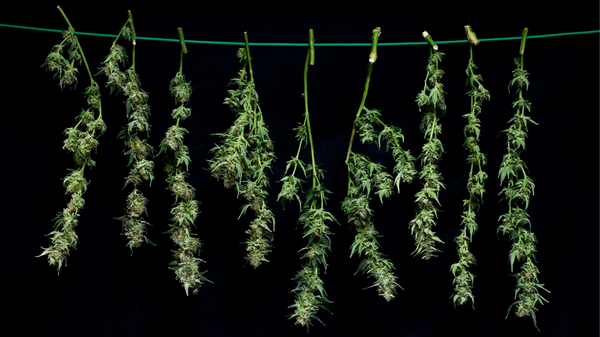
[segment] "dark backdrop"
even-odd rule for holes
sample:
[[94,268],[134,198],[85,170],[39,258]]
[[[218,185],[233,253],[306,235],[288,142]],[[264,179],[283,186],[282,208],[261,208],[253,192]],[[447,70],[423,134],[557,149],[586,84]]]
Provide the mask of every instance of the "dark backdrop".
[[[125,120],[124,98],[103,89],[102,103],[108,131],[101,137],[94,170],[85,170],[90,183],[78,230],[79,242],[59,276],[44,258],[35,258],[50,242],[51,220],[68,202],[60,180],[73,165],[71,155],[62,149],[63,132],[86,104],[81,94],[88,80],[82,66],[77,89],[60,90],[55,79],[40,67],[52,46],[61,40],[57,33],[2,27],[1,130],[1,220],[0,334],[7,336],[158,336],[171,335],[220,336],[305,336],[307,331],[285,317],[292,313],[294,276],[299,267],[299,250],[305,243],[296,224],[298,213],[295,204],[284,211],[276,199],[285,165],[297,147],[292,130],[303,118],[302,79],[306,47],[251,46],[256,86],[278,159],[272,167],[269,205],[276,215],[275,245],[267,263],[255,270],[243,260],[248,216],[237,217],[242,201],[209,176],[207,161],[216,136],[232,123],[235,115],[223,103],[229,81],[240,68],[233,46],[189,44],[183,71],[194,88],[190,105],[194,114],[182,124],[191,132],[184,140],[191,150],[190,181],[202,203],[197,225],[207,277],[215,283],[204,285],[197,295],[187,297],[169,267],[173,245],[166,233],[172,197],[167,190],[159,157],[152,187],[144,189],[149,199],[149,237],[157,246],[145,245],[131,255],[116,217],[123,215],[128,189],[121,189],[127,170],[122,141],[115,138]],[[530,73],[531,88],[524,95],[533,105],[530,115],[540,126],[531,126],[524,159],[537,186],[528,211],[539,242],[537,258],[541,282],[551,291],[537,315],[540,332],[536,331],[530,318],[516,319],[505,311],[513,301],[515,282],[508,265],[509,238],[496,235],[497,220],[507,206],[499,201],[498,167],[505,150],[506,137],[500,133],[515,111],[510,106],[516,95],[507,91],[520,41],[482,42],[475,50],[475,60],[492,100],[483,105],[481,147],[489,157],[487,191],[478,219],[479,227],[471,248],[476,257],[475,306],[454,307],[450,297],[454,290],[449,266],[458,259],[453,239],[458,233],[468,171],[461,116],[469,111],[464,77],[469,51],[467,43],[440,44],[448,110],[442,121],[445,151],[440,167],[447,188],[440,193],[441,211],[436,231],[444,242],[440,256],[427,262],[410,256],[415,246],[407,225],[414,215],[414,196],[421,184],[403,185],[401,193],[382,203],[374,199],[375,224],[381,234],[382,251],[395,263],[398,282],[404,289],[389,304],[369,288],[371,280],[355,272],[360,259],[348,257],[354,233],[340,209],[347,185],[344,161],[352,125],[364,87],[370,47],[317,47],[316,64],[309,70],[309,98],[317,160],[326,171],[325,184],[333,193],[327,206],[342,225],[332,225],[333,247],[325,280],[333,314],[318,314],[326,326],[316,323],[309,333],[315,336],[347,336],[359,330],[375,336],[438,336],[456,332],[466,336],[592,336],[598,334],[598,34],[528,39],[524,66]],[[243,5],[217,4],[210,7],[150,6],[62,6],[77,31],[116,34],[132,9],[138,36],[176,39],[179,25],[189,40],[241,41],[246,30],[252,42],[307,42],[309,27],[314,29],[317,43],[369,43],[373,27],[382,27],[380,42],[421,42],[424,29],[437,41],[465,40],[463,25],[470,24],[480,38],[515,37],[527,26],[530,36],[599,29],[597,3],[586,7],[572,3],[550,8],[511,2],[479,8],[475,2],[461,5],[406,4],[387,9],[370,2],[344,8],[295,4],[264,6],[248,3]],[[418,127],[421,116],[414,100],[423,85],[428,49],[427,45],[380,47],[366,107],[381,109],[385,122],[404,128],[405,147],[417,155],[424,141]],[[178,69],[179,43],[138,40],[136,67],[152,108],[150,143],[157,148],[172,120],[169,112],[175,107],[167,85]],[[0,23],[56,29],[68,27],[53,4],[22,9],[2,9]],[[109,49],[112,38],[81,36],[80,40],[90,66],[97,68]],[[390,154],[357,147],[391,168]],[[106,78],[97,75],[102,86]]]

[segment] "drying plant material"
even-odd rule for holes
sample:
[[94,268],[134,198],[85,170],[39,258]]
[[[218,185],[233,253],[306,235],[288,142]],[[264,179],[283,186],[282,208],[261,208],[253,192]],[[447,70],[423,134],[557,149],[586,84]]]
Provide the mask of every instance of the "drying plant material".
[[483,81],[481,75],[474,73],[477,68],[473,61],[473,46],[477,45],[479,41],[469,25],[465,27],[470,45],[470,57],[466,71],[467,77],[467,84],[471,90],[467,93],[470,98],[470,113],[463,115],[467,120],[467,124],[464,129],[465,140],[464,147],[469,153],[467,161],[470,165],[470,169],[467,187],[469,198],[463,200],[462,229],[459,236],[454,239],[457,245],[459,260],[450,267],[454,277],[454,293],[452,297],[454,304],[462,305],[471,300],[474,309],[474,299],[472,289],[475,275],[469,271],[470,266],[476,263],[476,259],[469,249],[473,235],[477,230],[476,214],[480,207],[485,190],[484,186],[487,175],[482,168],[487,162],[486,156],[480,151],[479,142],[481,122],[477,116],[481,113],[483,102],[490,99],[489,91],[485,89],[481,83]]
[[97,138],[105,132],[106,126],[102,118],[99,86],[93,79],[88,65],[74,30],[62,9],[58,8],[69,26],[68,30],[63,32],[63,39],[59,44],[54,45],[51,52],[42,66],[55,73],[55,77],[59,77],[59,85],[62,89],[66,86],[76,85],[77,81],[76,75],[78,71],[74,64],[83,61],[90,77],[90,85],[85,89],[84,94],[87,99],[88,108],[82,111],[76,119],[77,123],[74,127],[68,128],[63,132],[67,135],[63,148],[74,154],[75,169],[69,169],[70,173],[63,179],[63,185],[71,198],[66,208],[55,217],[54,231],[50,233],[52,244],[44,250],[40,256],[47,256],[50,265],[58,265],[58,271],[66,263],[70,248],[76,248],[78,237],[73,229],[78,225],[80,212],[84,208],[85,201],[82,196],[85,192],[89,183],[84,176],[85,167],[95,167],[95,161],[91,159],[91,153],[96,150],[98,143]]
[[[372,192],[378,196],[381,202],[391,195],[395,185],[399,193],[400,182],[411,182],[416,172],[413,162],[415,158],[407,151],[402,150],[400,143],[404,141],[400,128],[385,125],[380,118],[380,112],[374,109],[370,110],[364,107],[374,62],[377,58],[377,42],[381,32],[379,27],[373,30],[372,42],[372,48],[369,59],[368,73],[362,100],[354,122],[346,162],[348,169],[349,179],[347,195],[342,205],[342,209],[348,217],[348,222],[356,227],[357,234],[351,247],[351,256],[356,253],[364,258],[360,263],[357,273],[361,271],[368,274],[375,279],[373,286],[378,288],[378,293],[388,301],[394,298],[398,285],[393,271],[394,267],[391,261],[379,250],[380,246],[376,238],[381,236],[375,229],[372,218],[374,213],[369,206]],[[352,151],[353,142],[357,129],[362,143],[369,143],[376,142],[378,146],[384,141],[388,149],[392,147],[392,154],[396,164],[394,170],[395,178],[387,172],[382,164],[372,162],[369,157]],[[374,126],[383,127],[381,131],[376,130]]]
[[[303,237],[308,238],[308,244],[299,251],[304,252],[302,259],[302,267],[294,279],[298,283],[293,291],[296,297],[293,306],[294,312],[290,317],[303,326],[312,324],[312,319],[321,320],[316,316],[320,309],[328,310],[327,304],[332,302],[327,297],[320,274],[326,272],[327,266],[327,251],[331,250],[330,232],[326,222],[337,221],[331,213],[325,210],[326,198],[325,193],[331,193],[321,182],[324,177],[323,171],[319,169],[316,163],[308,106],[307,89],[307,78],[309,63],[314,65],[314,41],[312,28],[309,36],[310,46],[305,63],[304,78],[304,89],[305,111],[304,121],[295,129],[299,145],[296,156],[287,162],[286,170],[284,174],[282,189],[278,197],[286,207],[284,202],[296,199],[301,205],[301,212],[298,222],[303,226]],[[304,181],[295,176],[299,167],[305,177],[312,179],[312,186],[308,191],[303,205],[298,193]],[[311,163],[307,166],[300,158],[301,149],[307,146],[310,143],[311,157]]]
[[[238,77],[233,79],[230,83],[238,87],[228,91],[229,95],[224,101],[236,114],[236,119],[233,125],[224,133],[217,134],[221,139],[218,145],[211,149],[213,156],[209,163],[212,174],[217,180],[221,180],[226,188],[235,187],[237,193],[246,199],[246,203],[242,208],[240,218],[250,208],[254,213],[255,217],[246,233],[249,237],[245,243],[247,252],[246,260],[256,268],[263,262],[268,262],[266,255],[271,252],[275,219],[273,214],[267,206],[266,198],[268,194],[265,188],[269,183],[266,173],[275,157],[273,147],[273,143],[269,137],[267,128],[265,124],[255,88],[247,34],[245,33],[246,47],[238,50],[237,55],[241,62],[245,62],[243,67],[238,73]],[[272,223],[273,229],[269,228]]]
[[[436,223],[438,209],[434,205],[434,200],[439,206],[439,192],[444,186],[441,175],[438,171],[437,164],[443,152],[443,146],[438,137],[441,132],[441,126],[439,119],[446,109],[443,86],[440,81],[445,71],[438,68],[444,54],[438,51],[438,47],[426,30],[422,36],[429,42],[430,54],[423,90],[417,96],[417,102],[419,109],[423,113],[420,128],[424,135],[425,142],[420,156],[422,168],[419,177],[423,183],[422,190],[415,195],[417,204],[416,217],[409,224],[411,232],[415,239],[416,248],[411,255],[417,256],[421,255],[423,259],[429,259],[441,250],[435,247],[436,243],[443,243],[432,230]],[[438,116],[438,109],[443,113]]]
[[531,224],[527,211],[530,197],[534,194],[534,182],[527,174],[527,167],[519,154],[524,150],[528,129],[528,123],[538,124],[524,114],[531,109],[531,103],[523,98],[523,89],[527,90],[529,85],[528,72],[523,69],[524,50],[528,29],[524,28],[520,51],[520,57],[514,59],[517,67],[513,72],[513,78],[508,86],[517,86],[518,98],[511,105],[518,110],[509,122],[510,126],[504,132],[507,136],[507,151],[500,166],[499,173],[501,186],[506,180],[507,185],[500,191],[501,200],[507,200],[509,210],[498,219],[502,222],[497,231],[505,235],[510,235],[512,245],[509,257],[512,273],[515,261],[523,262],[520,272],[514,275],[517,279],[517,286],[515,290],[515,301],[508,309],[509,314],[514,305],[516,317],[531,316],[537,329],[536,317],[537,305],[548,301],[538,293],[540,289],[548,292],[538,280],[539,270],[535,264],[536,236],[531,230]]
[[[112,45],[109,53],[104,62],[100,73],[104,73],[108,77],[107,85],[112,91],[121,92],[127,97],[126,104],[127,115],[129,122],[118,135],[119,139],[124,139],[126,148],[125,155],[129,155],[129,163],[130,171],[125,182],[125,187],[131,183],[133,189],[127,199],[127,205],[126,214],[116,219],[122,222],[123,233],[128,240],[128,245],[133,253],[133,248],[138,248],[144,241],[149,242],[146,236],[148,223],[145,219],[147,212],[146,206],[149,201],[138,188],[145,181],[150,181],[150,185],[154,178],[153,174],[154,162],[148,158],[152,156],[153,148],[147,141],[150,129],[148,121],[150,110],[148,103],[148,93],[141,89],[139,77],[135,70],[135,55],[136,39],[132,16],[129,11],[129,19],[120,31]],[[120,36],[133,43],[132,66],[125,71],[121,71],[121,66],[125,66],[128,60],[127,53],[124,47],[117,43]]]
[[185,180],[189,175],[187,171],[191,161],[188,148],[184,143],[184,134],[189,132],[184,128],[179,126],[180,121],[184,120],[191,115],[191,109],[186,106],[192,93],[191,83],[186,81],[182,73],[183,59],[183,54],[187,52],[183,35],[182,29],[178,28],[182,46],[179,70],[170,83],[170,91],[177,105],[171,115],[176,121],[175,125],[171,126],[166,133],[165,137],[161,143],[159,155],[165,151],[165,170],[167,177],[168,188],[175,197],[175,203],[171,211],[173,216],[169,232],[172,240],[177,246],[177,250],[172,251],[175,260],[170,263],[171,269],[175,271],[176,277],[182,284],[188,296],[190,288],[195,294],[204,281],[209,281],[203,276],[206,271],[200,273],[199,264],[204,261],[199,258],[201,243],[192,231],[196,219],[199,213],[199,202],[195,199],[195,189]]

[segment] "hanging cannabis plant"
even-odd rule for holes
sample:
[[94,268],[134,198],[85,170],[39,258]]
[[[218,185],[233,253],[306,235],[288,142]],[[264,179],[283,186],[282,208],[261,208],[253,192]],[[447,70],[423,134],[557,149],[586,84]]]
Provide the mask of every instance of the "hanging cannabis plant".
[[[107,85],[112,91],[121,92],[127,97],[126,104],[127,115],[129,122],[118,134],[119,139],[124,139],[126,148],[125,155],[129,155],[129,163],[130,171],[125,180],[125,187],[131,183],[133,189],[127,199],[127,204],[126,214],[116,219],[122,222],[123,233],[128,240],[128,245],[132,251],[141,245],[144,241],[149,242],[146,236],[148,223],[145,219],[147,212],[146,206],[149,201],[138,188],[145,181],[150,181],[150,185],[154,178],[153,174],[154,162],[148,159],[152,156],[153,148],[147,141],[150,129],[148,121],[150,111],[148,103],[148,93],[143,90],[138,75],[135,70],[135,58],[136,36],[131,12],[129,11],[129,18],[118,34],[111,47],[110,52],[103,63],[100,73],[104,73],[108,77]],[[124,47],[117,43],[120,36],[133,43],[132,63],[131,67],[123,72],[120,66],[125,66],[128,60],[127,53]]]
[[531,103],[523,98],[523,89],[527,90],[529,85],[528,72],[523,68],[524,50],[528,30],[526,27],[523,32],[520,50],[520,57],[514,59],[517,67],[513,72],[513,78],[508,87],[517,86],[518,98],[511,105],[518,110],[509,122],[511,126],[503,132],[507,134],[507,151],[500,166],[499,173],[501,186],[506,180],[507,185],[500,192],[501,200],[506,200],[508,204],[508,212],[499,217],[501,224],[497,230],[505,235],[510,235],[512,245],[509,257],[512,272],[515,261],[522,262],[521,271],[515,275],[517,279],[517,286],[515,290],[515,301],[508,309],[509,314],[514,305],[516,317],[531,316],[536,327],[536,305],[549,302],[539,294],[540,289],[548,292],[538,280],[539,270],[535,264],[536,236],[531,230],[531,224],[527,211],[530,197],[534,194],[534,182],[527,174],[527,167],[520,156],[521,151],[525,150],[525,142],[528,130],[528,123],[538,124],[524,113],[531,110]]
[[84,62],[90,79],[90,85],[85,89],[84,94],[87,99],[88,108],[82,111],[76,119],[77,123],[74,127],[68,128],[63,132],[67,135],[63,148],[74,154],[75,169],[69,169],[70,173],[63,179],[63,185],[71,198],[66,208],[55,217],[54,231],[50,233],[52,244],[44,250],[40,256],[47,256],[50,265],[58,265],[58,271],[66,263],[70,248],[76,248],[78,238],[74,229],[78,224],[81,211],[86,203],[82,195],[87,189],[89,183],[84,176],[85,167],[95,167],[95,161],[91,159],[91,153],[96,150],[98,143],[97,138],[105,132],[106,126],[102,118],[100,94],[98,85],[93,79],[82,49],[76,36],[75,31],[64,12],[59,6],[58,8],[68,25],[68,30],[63,32],[63,39],[59,44],[54,45],[51,52],[42,66],[55,73],[55,77],[59,77],[59,86],[62,88],[76,84],[77,80],[75,63]]
[[[417,102],[419,109],[423,113],[420,127],[426,141],[424,145],[420,156],[422,168],[419,177],[423,184],[422,190],[415,195],[417,204],[416,217],[409,224],[411,232],[415,239],[416,249],[412,252],[414,256],[422,255],[422,259],[429,259],[441,250],[435,247],[436,243],[444,243],[433,233],[433,227],[436,223],[438,209],[434,206],[435,201],[439,206],[439,192],[444,186],[437,164],[443,152],[443,146],[438,137],[441,132],[441,126],[439,119],[446,109],[443,86],[440,81],[445,71],[438,68],[444,54],[439,52],[437,46],[426,30],[422,35],[428,41],[430,49],[430,55],[427,68],[427,73],[424,83],[424,88],[417,96]],[[439,116],[438,111],[442,112]]]
[[[333,221],[338,222],[331,213],[325,210],[326,198],[325,193],[331,193],[321,184],[324,177],[323,171],[319,169],[316,163],[308,106],[307,85],[307,77],[309,64],[314,65],[314,38],[313,31],[311,28],[309,38],[309,48],[305,64],[304,75],[304,90],[305,112],[304,120],[295,130],[299,144],[296,156],[287,162],[286,169],[284,175],[282,189],[278,197],[285,207],[285,202],[296,199],[301,205],[301,213],[298,221],[303,227],[303,237],[308,237],[308,244],[300,250],[303,252],[301,269],[294,279],[298,283],[293,291],[296,298],[294,304],[289,307],[294,309],[294,313],[289,316],[302,326],[312,325],[312,319],[321,320],[316,316],[320,309],[328,310],[327,305],[329,301],[320,276],[321,272],[325,272],[327,268],[326,256],[331,247],[330,230],[326,223]],[[308,191],[303,205],[298,194],[303,181],[295,175],[299,167],[304,176],[312,180],[312,186]],[[310,143],[311,163],[307,166],[300,158],[301,149]]]
[[269,136],[258,101],[258,95],[255,88],[247,34],[245,33],[245,48],[240,48],[237,53],[240,62],[245,61],[244,66],[238,73],[238,77],[233,79],[230,84],[234,84],[238,87],[228,91],[229,95],[224,101],[236,114],[236,121],[226,132],[217,134],[221,139],[218,145],[211,149],[213,156],[209,163],[212,174],[217,180],[221,180],[226,188],[235,187],[237,193],[246,199],[246,203],[242,208],[240,218],[250,208],[254,213],[255,217],[246,233],[249,237],[246,242],[247,255],[246,260],[256,268],[263,262],[268,262],[266,255],[271,252],[275,219],[273,214],[268,207],[266,199],[268,194],[265,189],[268,184],[266,173],[275,157],[272,142]]
[[161,143],[159,155],[165,152],[165,170],[167,177],[168,188],[175,197],[175,203],[171,211],[173,217],[170,231],[172,241],[177,245],[177,250],[173,251],[173,256],[175,260],[170,263],[171,269],[175,271],[176,278],[181,282],[188,296],[190,288],[195,294],[204,281],[209,281],[203,276],[206,271],[199,272],[199,264],[204,261],[199,258],[201,243],[192,231],[192,227],[199,213],[199,203],[195,198],[195,189],[185,180],[188,176],[188,166],[191,161],[188,148],[183,142],[184,134],[189,132],[184,128],[179,126],[180,121],[184,120],[191,115],[191,109],[185,106],[190,98],[192,91],[191,83],[186,81],[182,73],[183,61],[183,54],[187,52],[182,30],[178,28],[182,49],[181,47],[180,69],[170,83],[170,91],[177,105],[171,115],[176,121],[175,125],[171,126],[166,133],[165,137]]
[[477,116],[481,113],[483,102],[490,99],[490,94],[481,83],[483,81],[481,75],[474,73],[477,68],[473,61],[473,46],[479,45],[479,41],[469,25],[465,27],[470,45],[470,57],[466,71],[467,77],[467,84],[471,90],[467,93],[470,98],[470,113],[463,115],[467,120],[467,124],[464,129],[465,138],[464,147],[469,153],[467,161],[470,165],[470,169],[467,187],[469,198],[463,200],[462,229],[459,235],[455,239],[457,246],[459,261],[450,267],[454,277],[454,293],[452,297],[454,304],[462,305],[471,300],[474,308],[474,299],[472,289],[475,275],[469,270],[470,266],[476,263],[476,259],[469,249],[473,234],[477,231],[478,227],[476,220],[476,214],[480,207],[485,190],[484,186],[487,175],[482,168],[487,163],[487,158],[480,150],[479,144],[480,128],[481,122]]
[[[379,111],[374,109],[370,110],[364,107],[368,91],[373,65],[377,58],[377,42],[382,30],[378,27],[373,30],[372,43],[366,82],[362,100],[354,122],[346,162],[348,169],[348,188],[347,195],[342,205],[342,209],[348,217],[348,222],[356,227],[357,234],[351,247],[351,256],[356,253],[364,257],[359,266],[358,270],[368,274],[375,279],[374,286],[378,287],[379,295],[384,297],[388,301],[394,298],[398,285],[393,271],[394,267],[391,261],[379,250],[380,246],[376,238],[381,236],[375,229],[372,218],[374,213],[369,206],[372,192],[378,196],[381,202],[392,194],[395,185],[399,192],[400,182],[411,182],[416,172],[413,162],[415,158],[407,151],[402,150],[400,144],[403,140],[401,129],[393,126],[388,126],[381,121]],[[376,142],[379,147],[384,140],[388,149],[392,147],[392,154],[396,164],[394,169],[395,177],[385,171],[385,167],[381,164],[372,162],[369,157],[352,151],[353,140],[357,130],[363,144]],[[374,126],[383,127],[381,131],[376,130]]]

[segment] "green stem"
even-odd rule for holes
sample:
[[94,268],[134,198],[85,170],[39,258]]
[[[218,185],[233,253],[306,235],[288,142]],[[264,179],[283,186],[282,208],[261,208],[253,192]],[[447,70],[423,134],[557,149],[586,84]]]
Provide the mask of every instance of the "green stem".
[[379,26],[373,30],[372,41],[372,47],[371,52],[369,57],[369,61],[370,63],[374,63],[378,57],[377,52],[377,47],[378,39],[381,34],[381,30]]
[[74,30],[71,24],[66,15],[60,6],[57,6],[57,8],[61,13],[66,21],[70,28]]
[[[471,43],[470,48],[470,55],[469,66],[473,61],[473,46]],[[473,68],[470,65],[469,67],[471,73],[471,77],[473,74]],[[474,87],[474,86],[471,81],[471,86]]]
[[132,43],[135,47],[136,43],[136,35],[133,20],[132,14],[130,10],[128,10],[128,21],[130,25],[131,29],[132,41]]
[[367,79],[366,81],[362,99],[359,109],[356,115],[355,120],[353,124],[353,127],[350,141],[346,158],[346,163],[348,160],[351,152],[353,141],[356,131],[356,122],[364,108],[364,106],[368,92],[370,82],[370,78],[372,71],[373,67],[373,63],[369,63],[367,75]]
[[466,31],[468,40],[471,44],[471,46],[473,45],[477,46],[480,42],[472,29],[469,25],[465,26],[464,25],[465,31]]
[[182,27],[178,27],[178,32],[180,40],[181,46],[180,65],[179,74],[182,74],[183,58],[183,54],[188,52],[187,49],[185,42],[184,36],[183,34]]
[[179,69],[178,74],[182,74],[183,58],[183,54],[184,54],[183,50],[181,50],[180,59],[180,65]]
[[317,183],[316,178],[317,180],[316,162],[314,152],[314,147],[313,143],[311,127],[309,114],[307,92],[308,94],[307,85],[307,76],[308,72],[309,62],[312,59],[314,63],[314,58],[311,58],[311,50],[309,48],[306,60],[304,74],[304,89],[305,111],[305,121],[307,126],[309,142],[311,150],[311,156],[313,175],[313,188],[315,188]]
[[136,47],[134,43],[132,53],[132,65],[130,69],[134,70],[135,72],[135,61]]
[[[249,47],[249,43],[248,36],[247,32],[244,32],[245,44],[245,45],[247,60],[246,59],[249,69],[250,76],[250,80],[249,84],[252,88],[254,87],[253,76],[253,72],[251,63],[251,59]],[[256,101],[252,101],[253,108],[256,109],[258,104],[258,102]],[[256,125],[256,117],[255,119],[254,128]]]
[[113,42],[111,49],[112,50],[117,43],[118,39],[122,36],[123,31],[129,23],[129,19],[124,25],[119,32],[117,36]]
[[248,66],[249,66],[250,79],[250,83],[254,84],[253,83],[253,73],[251,63],[251,59],[250,55],[249,46],[248,36],[247,32],[244,32],[245,44],[246,53]]
[[309,29],[309,42],[310,60],[310,65],[314,65],[315,61],[314,41],[314,34],[313,29]]
[[345,162],[347,163],[351,152],[354,138],[356,131],[356,121],[359,117],[363,110],[367,95],[370,82],[370,77],[373,69],[373,65],[377,58],[377,47],[378,39],[381,34],[381,30],[379,26],[373,30],[372,41],[372,45],[371,52],[369,56],[369,63],[366,82],[361,103],[354,122],[349,145]]
[[434,115],[434,119],[432,123],[431,134],[430,132],[429,142],[431,142],[434,136],[437,123],[437,116],[435,108],[433,112]]
[[525,27],[522,33],[522,38],[519,52],[521,56],[522,55],[523,55],[525,51],[526,38],[528,33],[528,29],[529,28]]
[[132,64],[131,69],[135,71],[135,64],[136,44],[136,35],[133,21],[132,14],[130,10],[128,10],[128,21],[130,25],[132,38],[133,51],[132,52]]

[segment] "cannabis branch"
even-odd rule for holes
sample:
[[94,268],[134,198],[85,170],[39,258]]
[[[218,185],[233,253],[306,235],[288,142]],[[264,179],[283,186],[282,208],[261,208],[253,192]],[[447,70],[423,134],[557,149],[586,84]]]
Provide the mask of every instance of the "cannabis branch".
[[[236,119],[233,125],[224,133],[217,134],[221,139],[218,145],[211,149],[213,156],[209,163],[212,174],[217,180],[221,180],[226,188],[235,187],[237,193],[245,198],[247,203],[242,207],[240,218],[250,208],[254,213],[255,217],[246,233],[249,237],[246,242],[247,255],[246,260],[255,268],[264,262],[268,262],[266,255],[271,252],[275,219],[273,214],[268,207],[266,199],[269,193],[265,190],[269,183],[266,173],[275,157],[272,142],[269,136],[258,101],[258,95],[255,88],[247,34],[245,32],[245,39],[246,47],[238,50],[237,55],[241,62],[245,62],[243,67],[238,73],[238,77],[231,80],[230,84],[237,85],[236,89],[228,90],[229,96],[224,102],[236,113]],[[273,230],[268,226],[273,224]]]
[[[314,64],[314,39],[313,32],[311,28],[309,37],[310,45],[306,59],[304,73],[304,92],[305,110],[304,121],[295,130],[299,144],[296,156],[287,162],[286,169],[284,175],[282,189],[278,197],[285,207],[286,200],[297,200],[301,205],[301,212],[298,222],[303,226],[303,237],[308,238],[307,246],[302,249],[302,267],[294,279],[298,282],[294,291],[296,298],[294,304],[289,308],[294,308],[294,312],[290,317],[295,319],[297,324],[304,326],[308,324],[312,325],[312,319],[321,320],[316,316],[320,309],[328,310],[327,305],[329,301],[320,276],[321,271],[325,272],[327,268],[327,251],[331,250],[330,232],[326,222],[337,221],[331,213],[325,210],[326,197],[324,193],[332,193],[323,186],[321,180],[325,178],[323,172],[316,163],[308,105],[307,77],[309,64]],[[312,180],[312,186],[308,191],[303,205],[298,193],[303,181],[296,176],[299,167],[303,174]],[[310,143],[311,163],[307,166],[300,158],[301,149]],[[291,169],[291,174],[287,173]]]
[[419,177],[423,185],[422,190],[415,195],[417,204],[416,217],[409,224],[411,232],[415,239],[416,248],[412,254],[416,256],[422,255],[422,259],[429,259],[441,250],[435,247],[437,243],[443,243],[432,230],[436,223],[438,209],[434,206],[434,202],[439,203],[439,192],[444,186],[437,164],[443,152],[443,146],[438,137],[441,133],[441,125],[439,121],[438,109],[444,114],[446,109],[443,86],[440,81],[445,71],[438,68],[444,54],[439,52],[437,46],[430,35],[425,31],[422,36],[429,42],[430,54],[427,67],[427,72],[423,89],[417,96],[417,102],[419,109],[423,113],[420,127],[426,141],[424,145],[420,156],[422,168]]
[[178,248],[172,253],[175,260],[170,263],[171,267],[175,272],[177,279],[182,283],[187,295],[190,288],[195,294],[204,281],[209,281],[203,276],[204,272],[199,272],[199,264],[204,261],[197,257],[200,253],[201,243],[192,231],[192,227],[199,213],[199,203],[195,198],[195,189],[185,180],[189,175],[187,171],[191,160],[188,147],[184,143],[184,134],[189,132],[184,128],[179,126],[180,121],[188,118],[191,114],[191,109],[186,106],[192,93],[191,83],[186,81],[182,73],[183,63],[183,54],[187,52],[183,35],[182,29],[178,28],[182,47],[179,70],[170,83],[170,91],[178,106],[173,111],[171,116],[176,120],[176,124],[170,127],[160,145],[159,155],[165,151],[165,171],[167,175],[168,188],[175,197],[175,204],[171,211],[173,217],[170,231],[171,238]]
[[[129,150],[125,151],[125,155],[129,155],[129,163],[130,171],[125,182],[125,187],[131,183],[133,189],[127,199],[127,205],[126,214],[116,219],[122,222],[124,234],[128,240],[128,245],[132,251],[144,242],[149,242],[146,236],[147,228],[150,224],[145,219],[147,212],[146,206],[149,201],[138,188],[145,181],[150,181],[150,185],[154,177],[153,173],[154,161],[147,159],[152,156],[153,148],[146,140],[149,136],[150,126],[148,119],[150,115],[150,109],[148,103],[148,93],[143,90],[138,75],[135,70],[135,58],[136,36],[131,12],[129,10],[129,18],[118,34],[111,47],[110,52],[103,63],[100,73],[104,73],[108,77],[107,85],[112,91],[121,92],[127,97],[126,104],[127,115],[129,122],[119,133],[118,137],[125,140],[125,145]],[[133,43],[132,66],[124,72],[119,67],[127,65],[128,57],[125,48],[117,43],[120,36]]]
[[[393,263],[379,250],[380,246],[376,238],[381,236],[375,229],[372,218],[373,212],[369,205],[372,192],[379,197],[381,202],[392,194],[394,185],[399,192],[400,182],[411,182],[416,173],[413,162],[415,158],[401,148],[400,144],[403,140],[401,129],[393,126],[388,126],[381,121],[379,111],[374,109],[368,110],[365,106],[373,65],[377,58],[377,43],[382,30],[378,27],[373,30],[372,43],[366,82],[361,103],[354,122],[346,159],[346,164],[348,168],[348,188],[347,195],[342,205],[342,209],[348,217],[348,222],[356,227],[357,234],[351,247],[351,256],[356,253],[360,256],[364,256],[357,271],[365,272],[375,279],[373,286],[378,287],[379,295],[384,297],[388,301],[394,298],[398,285],[393,271],[394,267]],[[392,154],[396,164],[394,170],[395,178],[387,172],[382,164],[372,162],[369,157],[352,151],[353,142],[357,129],[362,143],[369,143],[376,142],[379,148],[384,140],[388,149],[392,147]],[[377,131],[374,126],[384,127],[382,131]]]
[[534,194],[535,183],[527,174],[527,167],[520,155],[525,148],[528,129],[528,123],[538,124],[524,113],[531,110],[531,103],[523,98],[523,89],[527,90],[529,85],[528,72],[523,68],[524,52],[528,29],[526,27],[523,32],[520,50],[520,57],[514,59],[517,67],[513,72],[513,78],[508,87],[517,86],[518,98],[511,104],[517,111],[509,121],[510,125],[504,132],[507,136],[507,152],[504,156],[499,171],[499,175],[501,186],[506,180],[507,184],[500,192],[501,200],[506,200],[508,204],[508,211],[499,218],[501,224],[498,228],[498,232],[511,237],[512,245],[509,257],[512,272],[515,261],[523,262],[520,272],[514,275],[517,279],[517,286],[515,290],[515,302],[509,307],[508,312],[515,306],[515,313],[517,317],[531,316],[537,329],[536,317],[537,305],[548,301],[538,293],[540,289],[548,292],[538,280],[539,269],[534,265],[537,239],[535,235],[531,230],[531,224],[527,211],[530,197]]
[[469,271],[469,267],[477,262],[469,248],[473,235],[477,230],[476,214],[480,207],[485,190],[484,186],[487,175],[482,168],[487,162],[486,156],[480,151],[479,142],[481,122],[477,116],[481,113],[483,102],[490,99],[489,91],[485,89],[481,83],[483,81],[481,75],[475,73],[477,67],[473,61],[473,47],[480,43],[470,26],[465,26],[470,48],[470,57],[466,71],[467,77],[467,84],[471,90],[466,94],[470,96],[470,113],[463,115],[463,118],[467,119],[467,124],[464,129],[465,140],[464,147],[469,154],[467,158],[470,168],[467,186],[469,198],[463,200],[462,229],[459,235],[455,239],[457,246],[459,261],[451,265],[451,271],[454,277],[454,293],[452,297],[454,304],[462,305],[471,300],[474,308],[474,299],[472,289],[475,275]]
[[97,138],[105,132],[106,126],[102,118],[100,94],[98,85],[93,79],[82,49],[76,36],[75,31],[62,9],[58,7],[69,27],[63,34],[63,39],[59,44],[54,45],[51,52],[42,66],[55,73],[55,77],[59,77],[59,85],[62,89],[66,86],[76,85],[77,81],[75,63],[84,62],[90,79],[90,85],[85,89],[84,94],[87,99],[88,108],[82,111],[76,119],[77,123],[74,127],[68,128],[63,132],[67,135],[63,148],[74,154],[75,169],[69,169],[70,173],[62,180],[67,193],[72,196],[66,208],[55,217],[54,231],[50,233],[52,245],[46,248],[40,256],[47,256],[50,265],[58,265],[58,271],[66,262],[70,248],[76,248],[78,237],[73,229],[79,224],[79,217],[86,201],[82,197],[89,183],[84,176],[85,167],[95,167],[95,161],[91,159],[91,153],[96,150],[98,143]]

